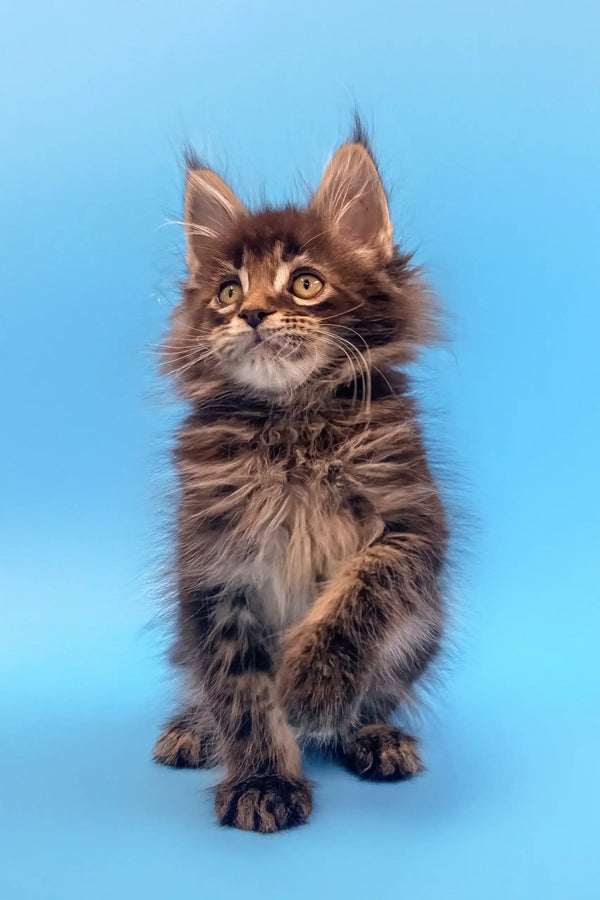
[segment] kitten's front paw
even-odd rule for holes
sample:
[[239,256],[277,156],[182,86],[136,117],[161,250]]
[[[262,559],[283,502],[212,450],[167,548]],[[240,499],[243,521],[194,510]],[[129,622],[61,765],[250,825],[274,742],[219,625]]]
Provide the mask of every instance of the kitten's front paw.
[[290,638],[284,652],[278,676],[280,696],[291,723],[309,733],[332,737],[342,731],[351,719],[359,696],[358,676],[349,660],[342,656],[322,632],[313,629],[304,631],[296,631]]
[[415,739],[394,726],[386,724],[373,724],[359,729],[355,734],[344,758],[345,765],[362,779],[378,781],[395,781],[408,779],[423,771],[423,767]]
[[304,779],[290,779],[274,774],[268,775],[251,776],[239,782],[224,782],[217,787],[215,803],[215,808],[220,824],[236,827],[242,830],[271,833],[305,823],[312,810],[312,798],[309,783]]
[[216,751],[214,737],[210,732],[201,733],[196,727],[192,726],[185,716],[175,718],[169,722],[164,732],[157,741],[154,748],[154,761],[160,764],[176,768],[208,768],[216,765]]

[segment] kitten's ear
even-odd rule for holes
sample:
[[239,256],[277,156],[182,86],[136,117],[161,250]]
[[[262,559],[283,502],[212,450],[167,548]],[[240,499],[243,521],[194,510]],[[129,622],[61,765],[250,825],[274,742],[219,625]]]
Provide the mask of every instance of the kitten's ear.
[[367,148],[361,142],[343,144],[335,154],[326,169],[319,187],[310,205],[315,210],[341,232],[361,246],[380,252],[388,259],[393,255],[393,234],[386,195],[376,166]]
[[237,196],[217,174],[208,168],[191,168],[187,170],[184,209],[184,225],[188,246],[187,261],[190,268],[197,266],[206,250],[224,235],[233,222],[248,211]]

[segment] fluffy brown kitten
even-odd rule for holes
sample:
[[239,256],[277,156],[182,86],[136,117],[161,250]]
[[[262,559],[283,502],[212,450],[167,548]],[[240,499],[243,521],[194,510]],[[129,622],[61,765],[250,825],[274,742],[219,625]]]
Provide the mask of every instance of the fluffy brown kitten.
[[173,657],[185,676],[185,703],[156,744],[155,758],[166,765],[196,767],[223,763],[226,772],[215,793],[219,822],[249,830],[271,832],[305,822],[312,809],[311,786],[302,772],[299,745],[311,741],[331,748],[351,771],[368,780],[398,780],[422,770],[415,740],[389,722],[394,709],[407,700],[438,650],[445,618],[441,582],[447,542],[445,516],[427,461],[408,380],[402,369],[431,335],[430,299],[410,260],[395,247],[385,191],[361,128],[336,152],[309,207],[248,211],[219,175],[190,158],[185,200],[189,276],[164,349],[165,365],[192,409],[179,431],[176,454],[179,488],[177,573],[178,587],[178,636]]

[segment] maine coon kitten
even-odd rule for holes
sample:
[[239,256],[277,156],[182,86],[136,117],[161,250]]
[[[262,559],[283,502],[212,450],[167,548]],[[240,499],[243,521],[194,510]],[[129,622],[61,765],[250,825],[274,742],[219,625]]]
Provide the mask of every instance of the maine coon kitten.
[[404,702],[438,651],[445,617],[441,585],[447,541],[444,511],[429,469],[407,377],[401,371],[432,333],[429,296],[409,259],[394,244],[386,196],[362,128],[335,153],[308,208],[248,210],[217,174],[190,158],[184,203],[189,275],[164,348],[165,365],[192,409],[180,430],[175,454],[179,481],[177,573],[178,585],[178,635],[173,657],[185,676],[185,703],[155,745],[156,760],[177,767],[226,766],[215,794],[220,823],[269,833],[304,822],[312,811],[311,788],[301,769],[299,746],[310,741],[329,747],[361,778],[384,781],[408,778],[422,769],[415,739],[390,723],[390,715]]

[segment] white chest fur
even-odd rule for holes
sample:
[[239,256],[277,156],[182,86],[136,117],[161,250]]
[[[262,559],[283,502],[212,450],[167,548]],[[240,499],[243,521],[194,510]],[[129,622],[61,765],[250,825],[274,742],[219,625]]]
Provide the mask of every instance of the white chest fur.
[[265,616],[278,627],[286,627],[298,620],[314,600],[326,581],[332,578],[343,563],[358,549],[360,542],[359,528],[348,511],[326,512],[316,489],[312,494],[301,499],[289,496],[285,520],[269,538],[265,545],[258,548],[252,564],[252,579],[259,592]]
[[315,437],[277,428],[265,429],[241,434],[223,425],[215,425],[195,434],[193,447],[202,442],[207,449],[237,446],[237,452],[206,453],[205,458],[184,458],[180,464],[188,520],[195,523],[184,556],[192,584],[198,577],[210,584],[227,584],[244,589],[262,606],[262,614],[275,630],[288,626],[300,618],[324,586],[354,554],[377,536],[383,526],[381,516],[367,502],[367,511],[356,507],[362,493],[362,480],[349,454],[324,445],[315,449]]

